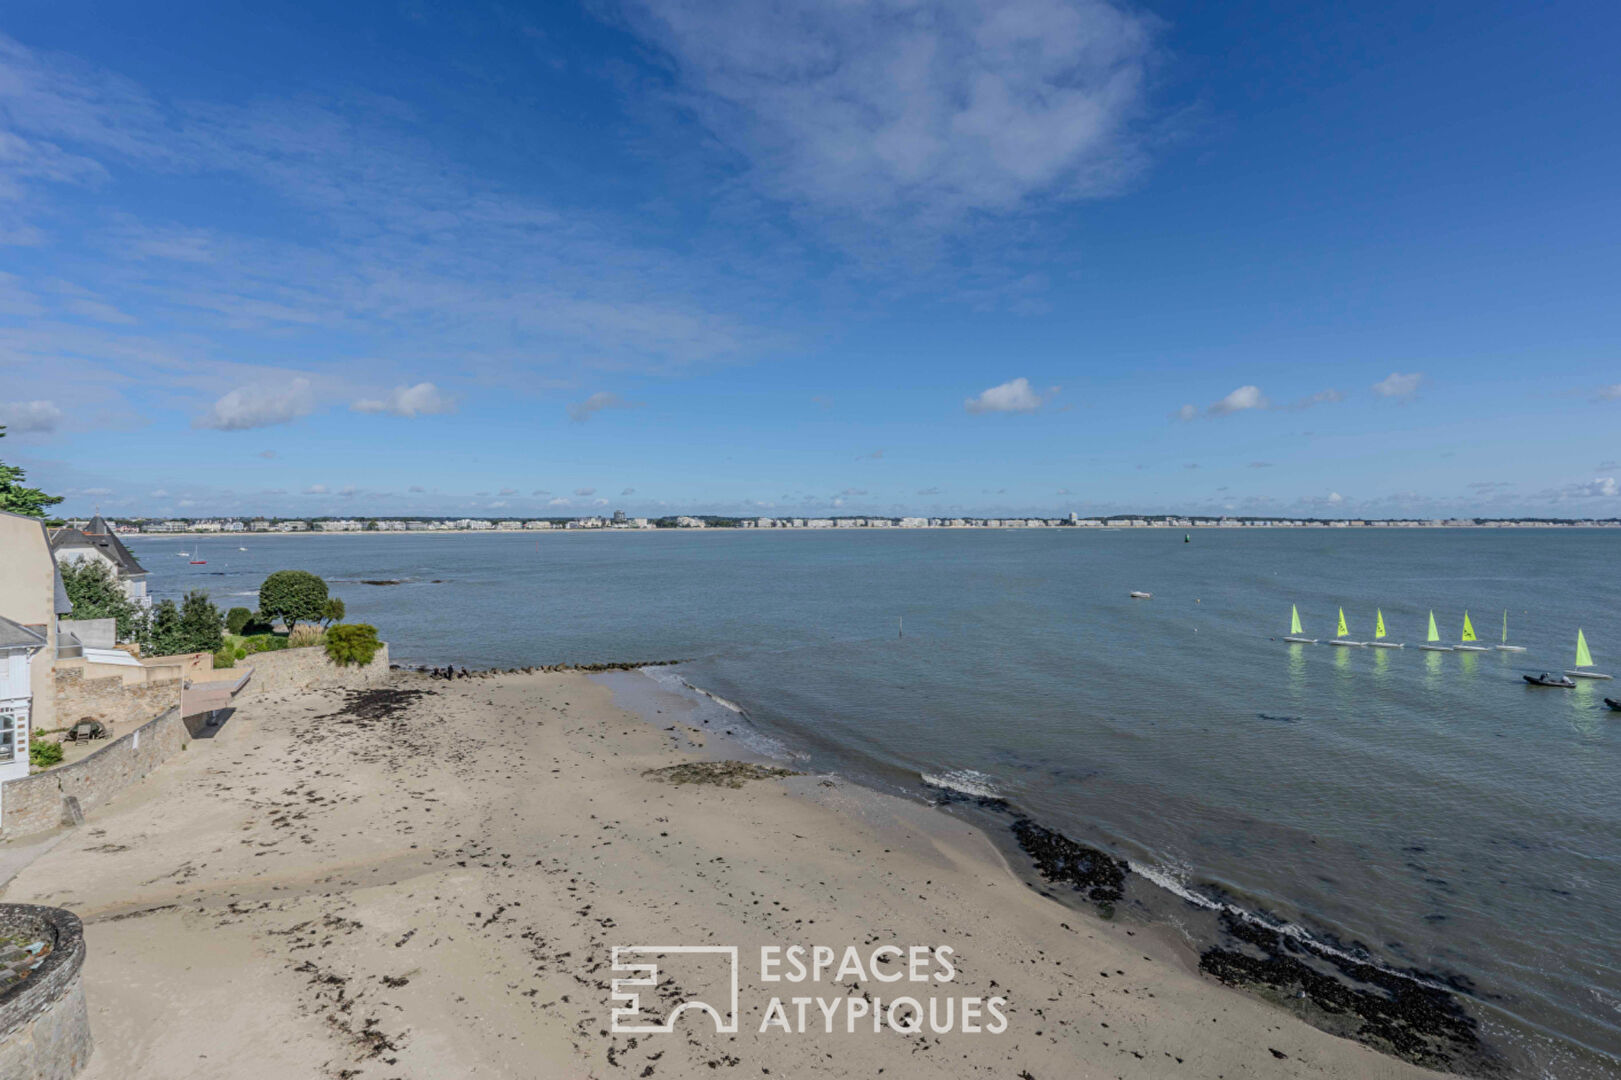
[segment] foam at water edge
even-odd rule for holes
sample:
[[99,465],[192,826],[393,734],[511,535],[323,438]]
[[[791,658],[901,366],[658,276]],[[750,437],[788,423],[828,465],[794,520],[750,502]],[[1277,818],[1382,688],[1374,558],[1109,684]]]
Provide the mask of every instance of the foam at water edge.
[[928,786],[976,798],[1001,802],[1007,799],[995,786],[993,778],[975,770],[950,770],[942,774],[919,773],[920,779]]

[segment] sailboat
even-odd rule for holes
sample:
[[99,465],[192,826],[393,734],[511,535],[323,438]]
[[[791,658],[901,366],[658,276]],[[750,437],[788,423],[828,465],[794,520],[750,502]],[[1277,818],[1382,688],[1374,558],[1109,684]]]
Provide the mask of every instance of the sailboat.
[[1463,619],[1463,626],[1460,644],[1456,646],[1454,651],[1475,652],[1481,652],[1488,651],[1487,647],[1476,644],[1477,638],[1466,609]]
[[1386,641],[1387,632],[1382,615],[1382,609],[1376,609],[1376,627],[1375,640],[1365,643],[1371,647],[1384,648],[1403,648],[1405,644]]
[[1317,643],[1317,639],[1313,639],[1305,637],[1296,605],[1291,605],[1291,633],[1282,640],[1287,642],[1298,643]]
[[1338,646],[1363,646],[1367,643],[1348,639],[1349,631],[1342,608],[1340,608],[1335,639],[1329,641],[1328,644]]
[[1431,651],[1452,651],[1452,647],[1440,643],[1438,631],[1433,611],[1429,615],[1428,633],[1426,642],[1419,645],[1420,649]]
[[1508,644],[1508,612],[1506,608],[1503,614],[1502,637],[1502,642],[1494,647],[1497,651],[1514,652],[1522,652],[1527,651],[1525,647]]
[[[207,562],[199,557],[195,557],[190,560],[190,565],[205,565]],[[200,556],[200,542],[193,547],[197,549],[194,553],[195,555]]]
[[1582,669],[1590,667],[1594,664],[1583,633],[1579,627],[1578,632],[1575,668],[1565,672],[1566,675],[1576,678],[1598,679],[1609,680],[1614,676]]

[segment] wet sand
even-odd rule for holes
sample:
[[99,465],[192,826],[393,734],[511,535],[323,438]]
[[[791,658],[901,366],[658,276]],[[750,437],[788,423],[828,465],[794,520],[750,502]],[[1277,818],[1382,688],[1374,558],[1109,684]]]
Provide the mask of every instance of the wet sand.
[[[64,905],[83,917],[89,949],[84,976],[97,1050],[85,1077],[761,1077],[1413,1077],[1437,1075],[1328,1034],[1199,974],[1195,957],[1164,938],[1066,908],[1028,886],[981,831],[938,811],[815,775],[761,775],[759,770],[664,769],[706,759],[707,734],[678,722],[650,725],[614,706],[610,690],[577,671],[446,681],[400,671],[381,689],[290,694],[256,701],[41,854],[5,887],[6,900]],[[671,1034],[611,1034],[611,948],[646,943],[741,947],[741,1020],[737,1034],[717,1034],[707,1016],[685,1013]],[[1004,997],[1005,1033],[904,1034],[838,1018],[830,1034],[813,1007],[808,1032],[758,1031],[771,995],[890,1000],[899,994]],[[951,946],[956,977],[937,987],[879,982],[762,985],[754,958],[760,945]]]

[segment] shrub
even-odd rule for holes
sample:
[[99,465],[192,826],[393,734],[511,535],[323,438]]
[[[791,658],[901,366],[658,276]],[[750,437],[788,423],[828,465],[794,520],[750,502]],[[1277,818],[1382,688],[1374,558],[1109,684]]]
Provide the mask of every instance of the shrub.
[[381,645],[375,627],[368,624],[341,624],[331,627],[327,632],[326,648],[327,656],[338,666],[370,664]]
[[63,747],[59,742],[31,739],[29,745],[30,764],[39,768],[47,768],[60,763],[63,758]]
[[270,621],[281,620],[290,634],[301,623],[317,623],[321,621],[328,597],[328,588],[324,580],[312,573],[300,570],[283,570],[271,574],[261,586],[259,594],[259,608],[261,616]]
[[255,636],[247,639],[246,647],[250,653],[277,651],[287,648],[287,638],[269,633]]
[[233,635],[242,635],[245,629],[253,620],[253,612],[245,607],[238,606],[230,609],[225,618],[226,629]]
[[242,646],[237,646],[234,651],[233,655],[236,660],[241,660],[247,658],[248,652],[246,648]]
[[322,615],[323,627],[328,627],[342,621],[346,613],[345,604],[340,598],[333,597],[328,599],[323,606]]
[[227,648],[223,648],[213,653],[213,663],[212,665],[214,669],[224,669],[234,667],[236,657],[233,651]]
[[320,627],[313,625],[301,625],[294,629],[286,638],[286,647],[291,648],[313,647],[325,642],[325,633]]

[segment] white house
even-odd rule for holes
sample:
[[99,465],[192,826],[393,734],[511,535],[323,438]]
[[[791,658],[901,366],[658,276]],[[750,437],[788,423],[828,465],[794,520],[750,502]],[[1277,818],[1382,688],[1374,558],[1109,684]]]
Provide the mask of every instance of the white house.
[[52,669],[55,659],[59,618],[72,612],[56,566],[45,527],[39,519],[0,510],[0,782],[29,775],[28,738],[31,723],[47,728],[55,725],[55,699]]
[[98,514],[81,529],[66,528],[58,530],[50,539],[50,548],[58,565],[91,561],[102,561],[113,571],[130,600],[142,605],[150,604],[146,589],[148,573],[138,562],[104,519]]

